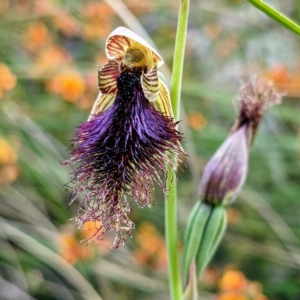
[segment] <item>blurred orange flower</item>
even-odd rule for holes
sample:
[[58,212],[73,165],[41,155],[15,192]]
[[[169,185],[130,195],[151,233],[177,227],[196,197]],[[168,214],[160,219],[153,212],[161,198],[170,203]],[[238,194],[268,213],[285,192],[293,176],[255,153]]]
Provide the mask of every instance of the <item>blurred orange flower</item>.
[[[80,229],[81,234],[84,240],[93,241],[93,238],[96,237],[98,232],[101,231],[101,223],[99,222],[86,222],[83,227],[83,228]],[[94,241],[97,245],[98,247],[97,248],[102,254],[108,252],[111,248],[112,241],[106,236],[104,238],[99,241]]]
[[64,233],[61,235],[61,239],[59,247],[60,249],[60,253],[61,255],[64,259],[72,264],[76,264],[78,261],[83,260],[90,260],[94,258],[95,252],[94,248],[90,246],[85,243],[80,243],[80,241],[73,233],[69,232],[70,233]]
[[291,74],[290,70],[285,66],[281,64],[278,64],[273,67],[269,70],[265,72],[264,77],[265,77],[273,82],[278,91],[285,93],[290,96],[296,96],[296,97],[300,96],[300,73],[298,70],[293,74]]
[[27,30],[23,36],[24,41],[25,45],[28,49],[32,51],[35,50],[40,47],[43,47],[50,44],[52,40],[52,39],[48,30],[46,26],[43,22],[39,21],[38,21],[31,23],[27,29]]
[[196,130],[202,130],[205,126],[207,122],[206,118],[201,114],[196,112],[192,112],[187,115],[187,121],[190,127]]
[[283,91],[289,88],[288,87],[288,86],[292,79],[292,76],[291,76],[289,71],[288,68],[283,65],[279,65],[279,64],[269,70],[265,73],[265,77],[270,80],[274,83],[278,90]]
[[13,164],[16,162],[17,158],[17,154],[15,150],[5,139],[1,138],[0,139],[0,165],[4,165]]
[[39,71],[50,71],[56,68],[60,68],[64,65],[68,65],[72,62],[72,58],[71,54],[64,48],[59,46],[54,45],[56,46],[46,48],[40,52],[36,60],[36,64]]
[[16,77],[15,75],[11,73],[10,69],[5,64],[1,63],[0,64],[0,99],[3,95],[3,92],[6,91],[10,90],[15,87],[16,83]]
[[225,272],[221,278],[219,285],[220,289],[220,293],[215,300],[268,300],[268,298],[262,294],[262,285],[258,282],[252,282],[248,280],[242,272],[234,269],[234,267],[229,267]]
[[248,297],[241,293],[233,292],[227,292],[225,293],[224,293],[219,296],[218,296],[216,300],[251,300]]
[[156,269],[164,269],[167,267],[167,263],[166,248],[164,240],[159,234],[156,228],[151,223],[145,222],[138,228],[137,236],[136,240],[139,247],[139,249],[133,252],[134,257],[141,263],[146,265],[150,265]]
[[220,289],[225,291],[228,290],[239,291],[244,290],[247,284],[247,280],[243,273],[237,270],[227,270],[220,280]]
[[90,222],[85,223],[83,228],[75,230],[70,228],[69,226],[64,229],[59,242],[59,251],[62,257],[66,260],[72,264],[75,264],[79,261],[85,261],[92,260],[95,256],[97,249],[103,254],[110,250],[111,241],[106,237],[102,240],[98,242],[91,244],[89,243],[89,239],[93,240],[93,236],[101,229],[100,223]]
[[62,72],[57,75],[48,82],[47,87],[48,88],[50,92],[60,95],[63,99],[69,102],[74,102],[79,99],[78,98],[82,96],[86,88],[86,85],[83,77],[77,72],[73,70],[69,70]]
[[226,210],[227,220],[228,224],[230,224],[234,225],[240,222],[242,215],[240,211],[234,208],[229,208]]
[[20,171],[19,167],[16,165],[6,165],[8,166],[4,166],[0,171],[0,186],[4,184],[11,183],[15,181],[19,177]]
[[112,19],[114,15],[114,11],[105,3],[91,2],[93,3],[85,4],[84,8],[82,11],[86,18],[86,21],[83,27],[83,39],[88,40],[93,40],[99,38],[106,39],[106,38],[112,29]]
[[19,174],[19,169],[17,165],[16,166],[17,159],[18,157],[17,152],[5,139],[1,138],[0,139],[0,186],[4,185],[4,184],[13,182],[18,178]]
[[279,65],[276,65],[272,68],[266,73],[266,77],[267,77],[273,81],[275,82],[282,83],[288,83],[292,78],[288,69],[286,66],[278,64]]

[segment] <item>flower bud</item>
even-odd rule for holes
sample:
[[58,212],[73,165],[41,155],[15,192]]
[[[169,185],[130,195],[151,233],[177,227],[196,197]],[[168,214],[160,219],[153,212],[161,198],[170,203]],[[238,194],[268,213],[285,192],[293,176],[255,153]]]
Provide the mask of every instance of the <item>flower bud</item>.
[[247,175],[249,151],[247,133],[248,125],[244,125],[227,138],[205,167],[204,172],[199,189],[201,200],[206,203],[213,204],[217,204],[221,203],[226,204],[234,200],[243,185]]

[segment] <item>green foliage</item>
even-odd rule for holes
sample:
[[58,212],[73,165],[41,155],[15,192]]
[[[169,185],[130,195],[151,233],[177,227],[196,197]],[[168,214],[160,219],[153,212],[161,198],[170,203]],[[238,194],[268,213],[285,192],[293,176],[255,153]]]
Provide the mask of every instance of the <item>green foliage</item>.
[[[86,245],[80,242],[85,236],[70,219],[76,215],[76,204],[69,206],[69,193],[64,190],[71,171],[59,163],[67,158],[67,147],[77,125],[85,121],[97,93],[97,66],[105,62],[104,47],[106,36],[118,25],[126,26],[137,32],[136,18],[156,43],[166,63],[166,68],[161,70],[169,83],[170,78],[167,67],[171,69],[178,9],[177,4],[169,1],[144,1],[145,5],[132,0],[124,1],[130,12],[110,9],[103,1],[4,1],[0,5],[0,64],[8,67],[16,80],[12,87],[3,89],[3,67],[0,74],[0,141],[5,140],[13,149],[6,163],[0,160],[0,299],[20,299],[24,296],[40,299],[100,299],[98,295],[105,299],[168,299],[167,276],[164,248],[160,246],[151,254],[152,247],[164,233],[163,218],[164,198],[157,188],[154,193],[155,203],[154,211],[133,209],[131,215],[138,226],[126,248],[109,252],[105,243]],[[211,1],[192,2],[182,86],[181,131],[185,133],[184,149],[188,152],[190,158],[185,158],[178,171],[178,224],[180,244],[183,240],[183,233],[191,210],[195,203],[198,185],[206,162],[226,138],[235,117],[231,102],[241,79],[247,79],[252,73],[272,79],[279,90],[286,93],[282,105],[270,110],[260,127],[251,155],[249,172],[245,187],[228,214],[228,228],[223,241],[209,267],[221,272],[232,263],[252,281],[259,281],[263,287],[263,293],[270,299],[297,299],[300,293],[299,280],[300,229],[298,216],[300,187],[299,130],[300,123],[299,54],[300,46],[299,39],[243,1],[228,0],[215,3]],[[66,95],[54,88],[53,80],[66,71],[71,72],[73,89]],[[73,255],[73,250],[91,253],[89,258],[78,257],[76,263],[69,260],[61,243],[66,240],[66,232],[75,242],[67,253]],[[203,277],[200,283],[200,297],[210,299],[221,293],[216,282],[210,286]],[[299,21],[299,6],[296,0],[291,0],[288,9],[283,1],[273,1],[277,8]],[[156,230],[151,233],[138,231],[145,222],[151,222]],[[136,252],[141,249],[139,241],[149,250],[143,260]],[[36,31],[31,28],[37,21],[39,30],[45,26],[46,30]],[[1,145],[0,159],[4,158]],[[15,151],[18,159],[12,159]]]

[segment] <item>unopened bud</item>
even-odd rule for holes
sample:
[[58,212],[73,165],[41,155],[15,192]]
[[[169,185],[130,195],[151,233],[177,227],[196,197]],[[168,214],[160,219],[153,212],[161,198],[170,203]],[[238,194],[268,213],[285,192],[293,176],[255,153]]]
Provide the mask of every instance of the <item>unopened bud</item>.
[[281,102],[281,95],[275,91],[271,82],[261,78],[257,78],[253,76],[248,82],[242,84],[237,95],[234,100],[234,104],[238,115],[237,119],[232,128],[229,136],[211,159],[205,168],[199,190],[202,202],[213,204],[221,203],[225,204],[234,200],[243,185],[247,175],[248,163],[249,149],[252,144],[256,134],[257,129],[262,118],[270,107]]
[[203,202],[211,204],[228,203],[234,200],[243,185],[247,175],[249,151],[247,133],[247,125],[244,125],[226,139],[225,141],[217,151],[205,167],[204,172],[199,189],[200,195]]

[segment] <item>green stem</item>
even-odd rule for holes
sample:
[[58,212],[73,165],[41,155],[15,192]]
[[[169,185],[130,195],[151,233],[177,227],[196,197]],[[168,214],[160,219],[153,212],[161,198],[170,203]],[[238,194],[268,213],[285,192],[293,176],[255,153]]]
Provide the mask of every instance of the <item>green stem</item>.
[[[168,197],[165,202],[165,220],[166,240],[168,256],[168,260],[169,282],[171,298],[173,300],[181,300],[183,293],[179,264],[178,246],[177,227],[177,182],[172,167],[168,166],[168,179],[167,181]],[[170,93],[172,106],[175,120],[179,120],[180,108],[181,87],[186,37],[188,19],[189,5],[189,0],[181,0],[179,11],[179,15],[176,38],[172,74]]]
[[165,223],[166,237],[166,241],[168,256],[169,287],[171,296],[170,299],[175,300],[180,300],[183,292],[179,264],[178,248],[177,225],[177,183],[176,179],[174,175],[174,171],[170,168],[168,170],[168,174],[167,189],[169,189],[168,198],[165,202]]
[[246,0],[249,2],[254,6],[264,13],[277,22],[291,31],[298,35],[300,35],[300,26],[284,15],[269,5],[264,2],[260,0]]
[[181,0],[179,11],[179,16],[177,30],[173,62],[172,73],[171,85],[170,89],[171,101],[175,120],[179,120],[180,108],[181,87],[184,59],[184,55],[186,40],[186,36],[188,20],[189,6],[189,0]]

